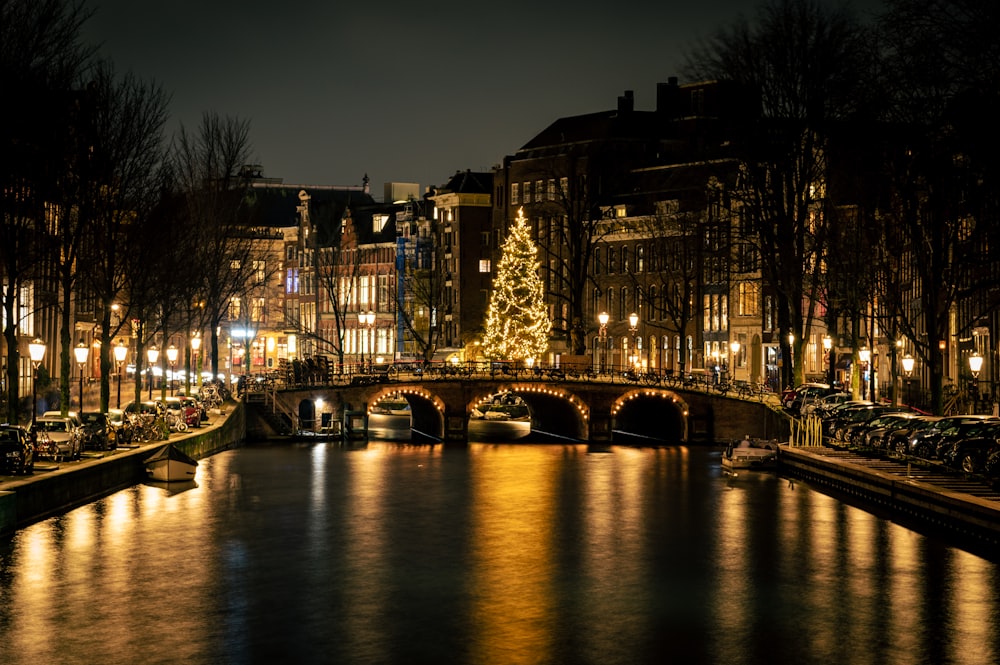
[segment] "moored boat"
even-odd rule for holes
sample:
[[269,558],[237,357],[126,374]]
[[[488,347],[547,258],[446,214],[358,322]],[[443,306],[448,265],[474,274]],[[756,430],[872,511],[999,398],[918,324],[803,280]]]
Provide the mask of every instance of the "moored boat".
[[763,470],[777,468],[777,446],[772,443],[762,444],[753,442],[748,438],[741,441],[735,446],[731,443],[722,454],[721,461],[723,468],[731,470],[742,469],[758,469]]
[[155,481],[166,482],[189,481],[194,479],[198,462],[181,451],[172,444],[167,444],[144,461],[148,477]]

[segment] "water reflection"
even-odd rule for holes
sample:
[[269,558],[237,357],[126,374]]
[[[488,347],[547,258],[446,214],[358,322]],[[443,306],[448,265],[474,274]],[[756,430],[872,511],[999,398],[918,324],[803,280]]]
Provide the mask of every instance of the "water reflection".
[[1000,588],[996,563],[947,546],[768,473],[723,477],[716,452],[681,447],[648,449],[480,444],[456,447],[371,443],[352,450],[328,443],[286,448],[252,447],[201,460],[196,484],[181,490],[142,484],[20,531],[0,546],[0,642],[4,663],[175,663],[340,662],[357,663],[622,663],[674,661],[688,663],[992,663],[1000,660]]

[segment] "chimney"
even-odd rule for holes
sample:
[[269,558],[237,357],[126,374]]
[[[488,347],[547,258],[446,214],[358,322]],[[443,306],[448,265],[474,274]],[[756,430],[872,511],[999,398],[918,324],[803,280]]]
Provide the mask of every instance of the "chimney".
[[628,113],[634,111],[634,94],[632,90],[625,90],[623,96],[618,96],[618,109],[619,113]]
[[669,77],[666,83],[661,82],[657,84],[656,109],[657,113],[663,114],[671,118],[675,118],[679,116],[680,100],[680,96],[678,82],[678,77]]

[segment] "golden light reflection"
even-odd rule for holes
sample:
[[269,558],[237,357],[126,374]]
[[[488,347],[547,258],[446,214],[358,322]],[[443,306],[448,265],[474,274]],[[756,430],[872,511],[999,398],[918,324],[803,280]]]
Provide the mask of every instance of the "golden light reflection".
[[374,662],[391,662],[390,654],[380,652],[380,645],[387,644],[382,612],[387,583],[382,574],[386,543],[384,512],[382,500],[388,464],[384,448],[370,447],[364,450],[354,451],[345,459],[350,468],[343,476],[346,486],[343,493],[345,504],[342,508],[344,533],[343,554],[347,572],[343,580],[344,603],[352,610],[345,615],[346,634],[356,642],[349,645],[349,652],[366,654]]
[[581,594],[596,601],[576,609],[590,628],[580,639],[596,654],[621,640],[623,634],[644,631],[634,623],[630,607],[649,602],[645,564],[652,556],[644,547],[649,542],[644,533],[644,512],[648,507],[643,498],[649,493],[649,451],[630,448],[615,448],[613,454],[588,455],[582,480],[584,487],[582,518],[581,567]]
[[555,512],[553,484],[562,464],[554,455],[540,456],[535,448],[504,448],[505,464],[491,464],[492,447],[478,447],[470,451],[470,486],[474,489],[471,541],[473,549],[470,577],[472,630],[470,651],[477,654],[479,662],[506,664],[552,662],[554,649],[552,629],[556,619],[551,581],[555,564],[551,529]]
[[712,611],[717,618],[714,624],[726,626],[726,630],[719,631],[712,636],[712,649],[717,655],[717,662],[723,662],[726,654],[739,653],[752,631],[756,618],[751,611],[753,591],[752,577],[749,573],[751,564],[747,559],[747,553],[751,550],[750,531],[753,527],[749,518],[748,495],[747,488],[734,479],[727,483],[726,490],[720,493],[717,513],[716,538],[717,590],[712,596],[714,601]]

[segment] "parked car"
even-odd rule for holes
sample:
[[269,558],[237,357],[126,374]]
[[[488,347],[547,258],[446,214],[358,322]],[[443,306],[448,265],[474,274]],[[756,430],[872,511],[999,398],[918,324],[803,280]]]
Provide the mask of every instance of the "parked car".
[[0,464],[2,464],[2,473],[16,475],[23,475],[32,474],[34,467],[34,445],[28,432],[25,428],[17,425],[0,425]]
[[938,445],[942,438],[945,431],[949,431],[949,437],[960,433],[964,430],[951,428],[962,425],[969,425],[995,419],[991,416],[981,415],[959,415],[942,417],[931,427],[913,434],[905,444],[903,451],[897,448],[897,452],[927,459],[934,459],[937,455]]
[[971,436],[960,439],[951,444],[943,455],[942,460],[949,466],[967,473],[977,473],[983,470],[986,462],[993,452],[999,449],[998,437],[1000,437],[1000,431],[994,429],[979,436]]
[[798,411],[805,402],[825,396],[831,392],[831,385],[823,383],[804,383],[791,390],[787,390],[782,393],[781,400],[782,405],[787,409],[794,411]]
[[43,416],[36,419],[34,427],[34,433],[36,437],[36,448],[56,460],[80,459],[83,450],[81,429],[75,423],[74,418],[59,416]]
[[843,392],[837,392],[812,399],[804,403],[800,409],[800,413],[804,415],[815,415],[821,417],[834,407],[852,399],[851,393]]
[[964,422],[952,426],[942,431],[941,436],[937,443],[934,455],[936,459],[944,460],[954,446],[966,440],[973,439],[991,439],[1000,436],[1000,419],[992,418],[987,418],[980,421],[970,423]]
[[[76,427],[80,427],[84,424],[77,411],[68,411],[65,417],[70,418]],[[49,410],[51,411],[46,411],[41,415],[44,417],[63,417],[62,412],[57,410]]]
[[983,467],[983,474],[991,481],[995,489],[1000,483],[1000,449],[995,449],[988,455]]
[[158,402],[150,400],[137,402],[129,402],[123,410],[125,414],[134,414],[155,416],[160,415],[163,408]]
[[873,420],[888,413],[902,413],[902,407],[896,407],[886,404],[872,404],[847,411],[835,424],[832,430],[835,439],[848,443],[851,443],[851,436],[855,429],[866,426]]
[[856,424],[848,428],[846,439],[853,445],[858,446],[870,447],[869,435],[874,431],[884,431],[891,427],[894,427],[910,416],[910,413],[905,411],[890,411],[877,416],[870,421]]
[[200,403],[192,397],[184,396],[169,396],[161,402],[165,409],[174,413],[183,419],[186,425],[190,427],[200,427],[203,420],[207,420],[207,411],[203,409]]
[[866,431],[863,444],[871,449],[889,450],[888,445],[892,437],[902,432],[909,431],[920,425],[924,415],[910,412],[909,413],[889,414],[885,416],[886,420],[883,424]]
[[117,445],[117,431],[111,422],[108,414],[97,412],[84,412],[80,414],[83,422],[82,431],[83,449],[102,450],[116,449]]
[[918,433],[932,428],[938,422],[944,417],[940,416],[922,415],[923,414],[914,417],[905,423],[903,427],[890,433],[886,436],[882,447],[889,453],[906,454],[909,442],[912,437]]

